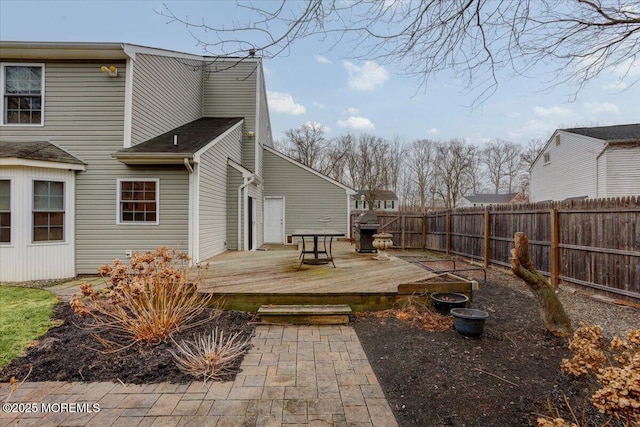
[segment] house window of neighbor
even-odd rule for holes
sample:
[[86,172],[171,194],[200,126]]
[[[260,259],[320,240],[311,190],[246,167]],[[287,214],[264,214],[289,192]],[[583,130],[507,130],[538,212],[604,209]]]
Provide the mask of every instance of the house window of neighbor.
[[10,180],[0,180],[0,244],[11,242],[11,220],[10,197]]
[[2,68],[3,77],[2,81],[4,82],[2,86],[3,96],[3,119],[2,123],[6,125],[41,125],[43,121],[44,68],[44,65],[4,65]]
[[544,162],[545,164],[550,163],[550,153],[548,152],[546,153],[544,153]]
[[48,181],[33,181],[33,242],[52,241],[64,241],[64,219],[65,213],[64,186],[64,182]]
[[118,223],[139,223],[158,224],[158,198],[159,184],[158,180],[119,180],[118,185]]

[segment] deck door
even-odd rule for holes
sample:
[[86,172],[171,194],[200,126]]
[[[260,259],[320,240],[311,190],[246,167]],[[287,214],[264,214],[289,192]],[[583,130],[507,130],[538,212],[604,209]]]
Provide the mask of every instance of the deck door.
[[264,243],[284,243],[284,197],[266,197],[264,205]]

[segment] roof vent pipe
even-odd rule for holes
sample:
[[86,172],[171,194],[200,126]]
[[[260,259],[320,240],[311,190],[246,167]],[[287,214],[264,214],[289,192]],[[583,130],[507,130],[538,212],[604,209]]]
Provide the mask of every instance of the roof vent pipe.
[[173,141],[173,145],[176,146],[178,145],[178,136],[176,135],[174,135]]

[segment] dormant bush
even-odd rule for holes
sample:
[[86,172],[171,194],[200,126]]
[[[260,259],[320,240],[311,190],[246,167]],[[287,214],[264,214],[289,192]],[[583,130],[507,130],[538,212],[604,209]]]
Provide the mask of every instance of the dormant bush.
[[189,266],[189,257],[184,253],[161,246],[155,252],[135,253],[127,265],[116,259],[112,265],[104,265],[99,268],[98,273],[109,282],[103,291],[95,291],[90,284],[86,283],[80,286],[82,296],[73,295],[70,303],[76,314],[94,319],[90,325],[99,333],[95,336],[108,347],[121,345],[100,336],[100,332],[107,332],[125,337],[131,342],[158,342],[170,337],[178,329],[186,329],[197,326],[209,320],[212,316],[219,315],[219,310],[214,310],[210,317],[203,315],[213,303],[213,294],[202,294],[197,292],[197,287],[203,280],[202,268],[197,265],[195,277],[191,277]]

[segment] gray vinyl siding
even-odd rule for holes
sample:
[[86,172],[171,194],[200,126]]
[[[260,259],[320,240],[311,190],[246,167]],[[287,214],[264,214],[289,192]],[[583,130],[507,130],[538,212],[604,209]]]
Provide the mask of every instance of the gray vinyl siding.
[[338,186],[270,152],[264,150],[264,196],[285,196],[285,234],[292,234],[295,229],[324,228],[347,232],[347,198],[345,189]]
[[605,153],[606,163],[606,197],[620,197],[632,195],[640,195],[640,145],[617,146],[612,146],[608,147]]
[[[52,142],[87,163],[86,171],[76,175],[76,274],[95,274],[97,267],[116,258],[124,259],[126,250],[152,250],[161,245],[165,245],[186,251],[188,234],[188,176],[185,167],[155,169],[144,167],[129,167],[112,158],[111,154],[122,148],[124,128],[125,81],[126,71],[125,63],[108,62],[118,67],[118,77],[111,78],[100,72],[100,66],[105,65],[104,60],[85,63],[46,63],[45,74],[45,112],[44,127],[19,127],[5,126],[1,128],[2,139],[17,141],[43,140]],[[117,178],[160,178],[160,225],[150,226],[116,225],[116,189]]]
[[[256,132],[256,78],[257,74],[256,69],[260,65],[256,60],[239,62],[239,59],[209,61],[203,71],[204,92],[203,107],[203,117],[241,117],[245,118],[244,132],[251,131]],[[242,165],[251,171],[255,171],[255,137],[249,137],[243,136],[242,155]]]
[[199,222],[198,226],[199,238],[199,254],[200,260],[207,259],[226,250],[228,243],[228,221],[227,211],[230,207],[228,201],[228,190],[227,160],[231,159],[237,163],[241,162],[240,142],[242,135],[242,125],[239,126],[201,155],[199,166]]
[[131,141],[133,146],[180,126],[202,117],[202,74],[201,61],[145,54],[136,54],[133,67],[134,71],[133,92]]
[[[227,190],[228,197],[227,222],[228,250],[238,250],[238,205],[237,207],[238,199],[237,190],[243,183],[242,173],[229,166],[227,170],[228,187]],[[240,210],[242,213],[242,206]]]

